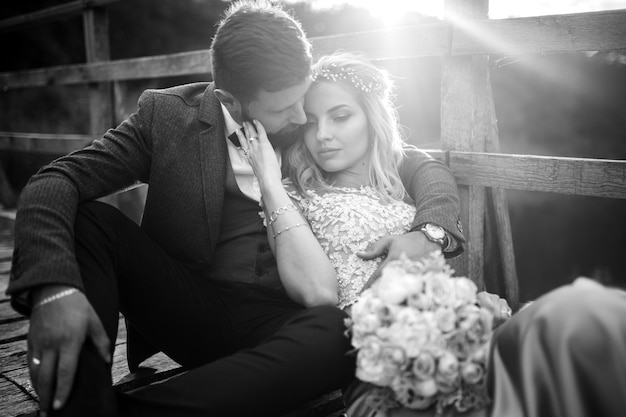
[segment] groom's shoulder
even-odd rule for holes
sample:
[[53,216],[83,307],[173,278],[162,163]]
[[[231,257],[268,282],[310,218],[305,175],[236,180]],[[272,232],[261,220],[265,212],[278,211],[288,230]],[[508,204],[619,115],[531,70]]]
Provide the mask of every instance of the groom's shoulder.
[[403,162],[410,161],[423,161],[436,159],[431,154],[424,150],[420,149],[416,146],[411,144],[405,144],[403,147]]
[[179,101],[190,107],[196,107],[200,105],[205,97],[213,88],[213,84],[208,82],[197,82],[187,84],[179,85],[171,87],[159,89],[147,89],[142,95],[142,99],[150,98],[156,101]]

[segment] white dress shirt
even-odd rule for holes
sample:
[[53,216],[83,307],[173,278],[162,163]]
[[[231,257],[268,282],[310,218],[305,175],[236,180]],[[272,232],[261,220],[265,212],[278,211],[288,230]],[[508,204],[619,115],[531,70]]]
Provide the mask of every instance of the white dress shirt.
[[[228,137],[236,131],[242,128],[232,117],[224,105],[221,105],[225,121],[225,139],[227,143],[230,160],[237,184],[242,193],[253,200],[259,202],[261,195],[259,184],[251,166],[244,154],[242,148],[235,145]],[[274,149],[280,165],[281,159],[281,153],[279,149]]]

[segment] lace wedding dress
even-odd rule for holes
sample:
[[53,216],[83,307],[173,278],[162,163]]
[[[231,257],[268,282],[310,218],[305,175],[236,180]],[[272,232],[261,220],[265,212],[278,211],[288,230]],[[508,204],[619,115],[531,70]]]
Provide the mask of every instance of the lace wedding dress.
[[372,243],[386,235],[399,235],[408,232],[415,215],[415,207],[403,201],[384,201],[372,187],[363,186],[359,188],[334,188],[320,192],[308,190],[304,196],[290,190],[289,195],[296,201],[322,247],[329,257],[338,277],[339,307],[343,308],[355,302],[362,288],[382,261],[380,257],[370,261],[359,258],[356,253],[365,249]]

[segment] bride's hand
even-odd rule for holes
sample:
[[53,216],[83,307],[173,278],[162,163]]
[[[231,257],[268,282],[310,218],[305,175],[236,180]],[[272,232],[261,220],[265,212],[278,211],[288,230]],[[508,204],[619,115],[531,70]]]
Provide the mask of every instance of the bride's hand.
[[262,124],[254,119],[253,123],[243,121],[243,132],[237,130],[237,135],[241,144],[243,151],[252,167],[262,189],[274,185],[282,184],[281,180],[282,176],[280,166],[273,147]]
[[496,294],[489,293],[485,291],[482,291],[477,294],[478,305],[491,311],[494,317],[494,328],[498,326],[510,318],[512,314],[512,311],[506,299],[500,297]]

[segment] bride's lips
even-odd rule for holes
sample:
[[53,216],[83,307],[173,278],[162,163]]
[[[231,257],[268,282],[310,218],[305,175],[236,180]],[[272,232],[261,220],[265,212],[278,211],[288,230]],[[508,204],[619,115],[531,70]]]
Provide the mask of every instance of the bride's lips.
[[333,149],[329,148],[327,149],[323,149],[317,152],[318,156],[323,159],[331,159],[335,154],[339,152],[339,149]]

